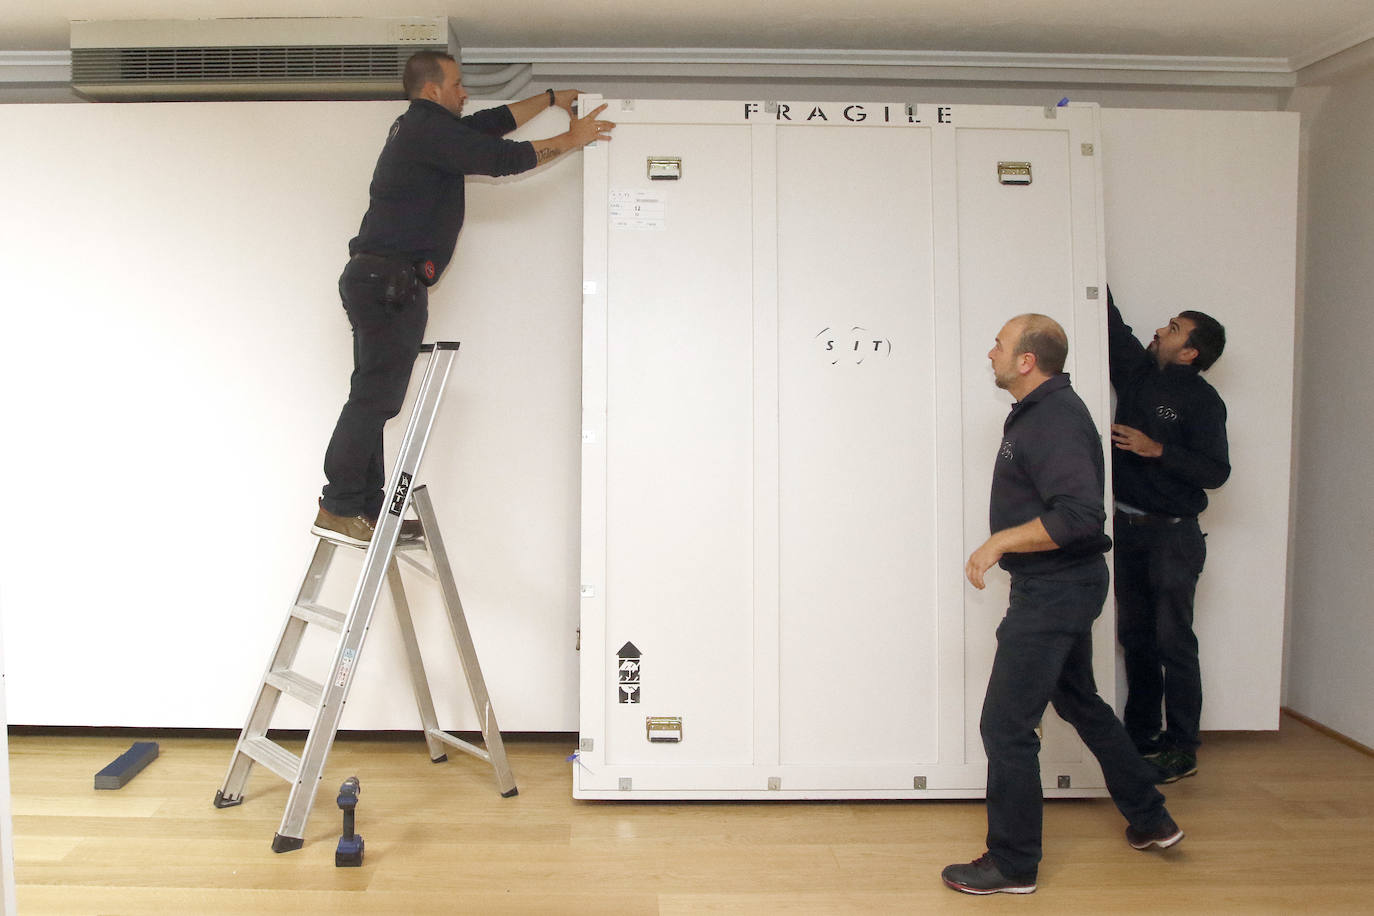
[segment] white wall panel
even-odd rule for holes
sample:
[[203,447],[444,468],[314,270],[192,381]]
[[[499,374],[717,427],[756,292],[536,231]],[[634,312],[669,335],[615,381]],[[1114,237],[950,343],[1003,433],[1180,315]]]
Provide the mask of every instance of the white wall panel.
[[[655,183],[639,217],[611,220],[609,258],[618,268],[607,289],[607,330],[606,523],[606,634],[619,647],[630,641],[643,653],[644,685],[634,703],[612,705],[607,737],[616,763],[653,761],[668,749],[642,741],[645,709],[682,709],[696,725],[721,736],[710,758],[715,762],[747,762],[752,734],[747,702],[752,676],[752,457],[753,415],[748,393],[752,378],[751,147],[747,128],[723,126],[697,130],[669,125],[655,132],[628,123],[613,139],[618,153],[609,177],[612,196],[646,189],[645,159],[666,149],[688,162],[684,181]],[[610,679],[608,698],[614,698],[618,680]]]
[[[15,724],[239,728],[307,562],[324,447],[347,391],[352,344],[335,285],[366,204],[368,181],[387,130],[402,104],[336,102],[0,106],[0,169],[8,186],[0,218],[0,267],[7,276],[0,370],[11,437],[0,468],[42,504],[29,526],[8,525],[0,535],[10,721]],[[501,724],[522,729],[567,729],[575,723],[577,543],[579,162],[571,157],[516,179],[470,179],[468,219],[452,267],[431,293],[428,338],[464,342],[423,464]],[[345,728],[412,728],[418,725],[393,619],[379,612],[343,722]],[[442,726],[476,727],[436,591],[419,575],[411,586],[422,644],[435,648],[429,668]],[[526,136],[547,136],[566,127],[552,111],[525,126]],[[309,711],[283,706],[278,724],[305,728]],[[392,425],[392,448],[399,440],[404,414]]]
[[934,391],[928,378],[935,354],[932,245],[931,146],[929,130],[853,130],[842,127],[790,126],[777,130],[779,352],[780,368],[778,489],[780,501],[780,726],[782,764],[900,762],[934,757],[937,738],[934,729],[873,729],[870,718],[854,711],[881,708],[896,721],[927,721],[938,703],[936,552],[929,520],[935,516]]
[[[963,365],[964,543],[971,548],[987,536],[988,500],[993,461],[1009,406],[1007,395],[992,385],[986,354],[1006,318],[1022,312],[1038,312],[1056,319],[1068,332],[1071,344],[1066,368],[1101,432],[1110,422],[1101,358],[1103,318],[1102,308],[1078,309],[1076,304],[1090,301],[1085,288],[1099,285],[1102,253],[1097,221],[1100,202],[1094,167],[1075,183],[1074,162],[1084,160],[1083,140],[1064,131],[1015,129],[996,125],[1009,114],[990,109],[984,114],[988,127],[957,127],[959,295]],[[978,723],[981,705],[975,686],[985,685],[996,646],[995,629],[1006,609],[1006,595],[1000,587],[964,592],[964,635],[971,700],[966,709],[966,752],[973,760],[983,756]],[[1109,600],[1094,630],[1098,678],[1104,697],[1111,703],[1115,689],[1108,648],[1114,643],[1113,603]],[[1051,709],[1046,715],[1046,732],[1062,740],[1047,742],[1041,760],[1084,760],[1083,750]],[[1029,186],[1008,189],[990,180],[1000,161],[1031,162],[1033,180]],[[1085,251],[1076,247],[1074,219],[1079,219],[1079,233],[1095,244]],[[1079,372],[1080,364],[1097,371]],[[1075,214],[1076,203],[1087,211]]]
[[[0,106],[0,169],[8,183],[0,220],[0,268],[7,278],[0,369],[12,439],[0,467],[40,512],[0,533],[0,575],[12,724],[238,727],[313,544],[308,532],[323,446],[342,400],[349,366],[348,332],[334,288],[347,240],[356,230],[381,137],[401,106],[390,103],[191,103],[171,105]],[[528,176],[469,182],[469,216],[450,274],[431,293],[431,337],[464,342],[425,465],[501,724],[516,731],[578,728],[579,455],[595,456],[578,432],[597,426],[592,384],[579,418],[579,380],[602,369],[579,360],[580,290],[606,267],[582,263],[580,161],[572,156]],[[1276,718],[1291,393],[1293,229],[1298,120],[1291,114],[1106,110],[1101,130],[1109,268],[1129,321],[1146,332],[1181,307],[1200,306],[1227,321],[1232,343],[1210,376],[1230,406],[1234,473],[1204,517],[1211,552],[1199,597],[1209,728],[1271,728]],[[934,312],[935,474],[962,474],[960,415],[973,397],[996,419],[1002,408],[986,374],[963,378],[963,355],[982,356],[995,329],[961,330],[960,315]],[[752,685],[730,687],[754,712],[754,757],[778,759],[779,734],[759,728],[759,708],[781,713],[780,670],[807,677],[804,656],[779,652],[780,582],[753,577],[753,622],[742,629],[758,660]],[[964,487],[937,489],[934,559],[940,608],[958,608],[959,627],[938,626],[940,692],[982,688],[962,667],[964,523]],[[416,719],[389,616],[380,613],[344,725],[350,728],[415,728]],[[781,398],[781,360],[803,358],[781,342],[778,280],[752,274],[754,401],[805,414],[805,400]],[[779,567],[781,493],[757,486],[752,485],[752,565]],[[752,257],[779,258],[776,180],[739,188],[753,202]],[[430,664],[444,726],[473,728],[461,675],[446,657]],[[785,169],[803,153],[776,122],[749,143],[754,168]],[[962,766],[968,746],[964,705],[940,708],[940,765]],[[965,286],[958,245],[935,235],[935,298],[957,296]],[[819,194],[854,186],[859,214],[883,167],[861,171],[849,165],[812,177]],[[834,401],[859,400],[867,374],[803,376],[799,367],[788,390],[853,382]],[[422,642],[439,647],[448,639],[437,602],[416,602]],[[958,226],[960,201],[944,187],[931,187],[932,225]],[[749,446],[757,466],[782,469],[778,439],[755,432]],[[819,630],[822,612],[791,598],[793,633]],[[920,265],[894,256],[878,271],[919,285]],[[537,138],[563,129],[552,111],[521,131]],[[955,139],[932,130],[931,157],[953,160]],[[840,118],[796,127],[823,137],[847,126]],[[793,531],[790,549],[819,549],[823,536]],[[741,103],[715,103],[718,122],[738,124]],[[582,516],[606,500],[584,480]],[[1076,387],[1094,373],[1073,353]],[[889,684],[925,675],[888,672]]]
[[1277,729],[1279,721],[1279,685],[1287,578],[1288,506],[1292,453],[1298,132],[1297,113],[1161,111],[1106,111],[1104,118],[1104,162],[1109,278],[1122,315],[1144,342],[1180,310],[1197,309],[1216,317],[1227,328],[1226,352],[1204,376],[1225,400],[1232,473],[1225,485],[1209,494],[1209,507],[1198,520],[1207,537],[1207,557],[1196,595],[1195,621],[1203,681],[1203,729]]

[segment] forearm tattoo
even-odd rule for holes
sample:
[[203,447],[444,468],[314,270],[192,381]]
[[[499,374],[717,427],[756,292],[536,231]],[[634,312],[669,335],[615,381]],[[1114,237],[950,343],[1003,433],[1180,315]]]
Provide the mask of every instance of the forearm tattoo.
[[536,147],[536,162],[538,166],[557,157],[561,153],[558,149],[551,147]]

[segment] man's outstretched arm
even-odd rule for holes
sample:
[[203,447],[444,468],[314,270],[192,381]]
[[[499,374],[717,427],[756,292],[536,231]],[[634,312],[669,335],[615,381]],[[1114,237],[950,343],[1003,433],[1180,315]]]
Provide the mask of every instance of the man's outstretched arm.
[[506,106],[512,114],[517,127],[526,123],[535,116],[551,107],[562,108],[571,118],[575,116],[575,103],[580,93],[579,89],[555,90],[552,106],[550,102],[549,92],[545,91],[520,101],[511,103]]
[[523,125],[539,113],[551,107],[563,109],[569,115],[570,123],[568,132],[541,140],[531,141],[536,153],[537,164],[541,165],[566,152],[577,150],[597,140],[609,140],[611,131],[616,125],[612,122],[598,119],[607,106],[603,104],[589,114],[581,118],[576,117],[575,104],[581,91],[573,89],[553,91],[551,105],[549,90],[507,106],[517,126]]
[[567,132],[542,140],[531,141],[536,154],[537,164],[541,165],[564,153],[580,149],[595,141],[611,139],[611,132],[616,125],[612,122],[598,119],[607,106],[603,104],[583,118],[572,118]]

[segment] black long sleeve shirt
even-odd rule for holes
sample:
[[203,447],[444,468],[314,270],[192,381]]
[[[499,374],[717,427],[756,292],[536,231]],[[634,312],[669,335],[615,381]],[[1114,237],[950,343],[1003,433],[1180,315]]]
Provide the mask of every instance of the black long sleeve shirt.
[[526,171],[538,164],[532,144],[501,139],[518,125],[506,105],[484,110],[460,118],[430,100],[416,99],[394,123],[376,165],[370,187],[370,202],[357,236],[349,242],[350,255],[362,252],[413,262],[433,261],[436,279],[450,262],[465,215],[464,176],[471,174],[502,176]]
[[1148,458],[1113,447],[1113,484],[1116,500],[1145,512],[1176,517],[1193,517],[1201,513],[1209,503],[1204,490],[1222,486],[1230,472],[1225,403],[1194,366],[1172,364],[1162,369],[1125,323],[1108,293],[1108,332],[1110,377],[1117,394],[1116,423],[1137,429],[1164,446],[1159,458]]
[[989,508],[990,531],[994,533],[1039,518],[1058,549],[1046,551],[1004,554],[999,564],[1010,573],[1048,574],[1071,569],[1105,553],[1112,543],[1104,531],[1105,466],[1101,438],[1086,406],[1071,387],[1069,374],[1060,373],[1051,377],[1010,408],[994,469]]

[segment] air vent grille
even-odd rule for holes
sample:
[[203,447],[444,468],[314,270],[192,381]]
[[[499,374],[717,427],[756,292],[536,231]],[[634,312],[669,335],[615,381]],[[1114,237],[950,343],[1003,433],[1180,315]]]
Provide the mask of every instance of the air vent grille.
[[130,85],[142,82],[154,83],[260,81],[289,81],[298,82],[350,80],[382,80],[398,86],[406,59],[419,48],[386,46],[211,47],[145,48],[72,48],[72,80],[74,84],[114,83]]

